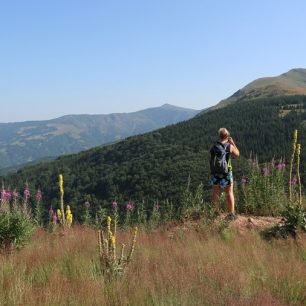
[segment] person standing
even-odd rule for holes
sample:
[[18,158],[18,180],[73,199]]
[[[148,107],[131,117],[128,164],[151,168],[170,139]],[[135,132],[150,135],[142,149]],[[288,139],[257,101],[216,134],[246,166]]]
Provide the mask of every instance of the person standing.
[[235,206],[235,201],[233,189],[233,177],[231,159],[232,156],[239,157],[240,153],[234,141],[230,136],[229,131],[225,128],[220,128],[218,132],[219,138],[210,149],[211,158],[210,156],[211,179],[210,183],[212,186],[212,204],[216,205],[222,190],[224,189],[226,196],[227,206],[229,214],[228,217],[230,219],[236,219]]

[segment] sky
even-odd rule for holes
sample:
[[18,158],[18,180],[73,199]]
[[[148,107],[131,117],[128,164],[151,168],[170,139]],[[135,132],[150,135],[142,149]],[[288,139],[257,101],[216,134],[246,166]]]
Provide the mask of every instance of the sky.
[[188,108],[201,109],[214,105],[255,79],[262,77],[279,75],[293,68],[306,68],[306,0],[233,0],[229,1],[193,0],[115,0],[111,1],[59,0],[46,1],[36,0],[0,0],[0,122],[8,122],[51,119],[68,114],[103,114],[119,112],[131,112],[167,103]]

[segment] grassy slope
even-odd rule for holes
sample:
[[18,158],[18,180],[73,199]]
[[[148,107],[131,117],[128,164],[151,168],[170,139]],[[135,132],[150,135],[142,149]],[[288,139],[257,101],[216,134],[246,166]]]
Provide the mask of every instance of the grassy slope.
[[[30,244],[20,251],[9,256],[0,255],[0,305],[144,305],[258,305],[262,306],[279,305],[306,305],[306,242],[305,237],[299,241],[298,245],[292,241],[276,241],[269,243],[262,240],[256,232],[248,232],[243,235],[228,231],[220,236],[216,231],[208,229],[204,223],[199,223],[195,229],[183,227],[163,229],[151,232],[140,231],[134,258],[124,278],[107,285],[103,282],[101,276],[94,272],[98,263],[96,235],[93,230],[74,227],[63,235],[59,233],[49,234],[43,231],[37,231]],[[121,232],[117,241],[130,241],[131,235],[127,232]]]
[[306,69],[293,69],[277,77],[270,77],[260,78],[246,85],[246,86],[239,90],[230,97],[221,101],[214,107],[212,109],[220,108],[238,101],[277,96],[292,95],[306,95]]

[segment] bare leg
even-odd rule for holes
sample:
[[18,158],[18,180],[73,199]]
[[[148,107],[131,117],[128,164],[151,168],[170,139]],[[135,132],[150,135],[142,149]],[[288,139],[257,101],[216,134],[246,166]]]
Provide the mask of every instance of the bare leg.
[[225,188],[227,204],[228,209],[229,213],[234,213],[235,211],[235,202],[233,190],[233,182],[231,185]]
[[212,188],[212,204],[214,207],[217,203],[218,202],[221,191],[221,187],[219,186],[217,186],[213,185]]

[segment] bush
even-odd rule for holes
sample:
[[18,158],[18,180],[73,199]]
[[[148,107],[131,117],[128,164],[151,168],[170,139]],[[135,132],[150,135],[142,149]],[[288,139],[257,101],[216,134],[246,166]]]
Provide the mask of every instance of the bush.
[[3,250],[9,251],[14,248],[18,249],[24,245],[28,240],[34,228],[34,226],[30,219],[21,213],[22,212],[15,211],[11,212],[0,212],[0,248]]

